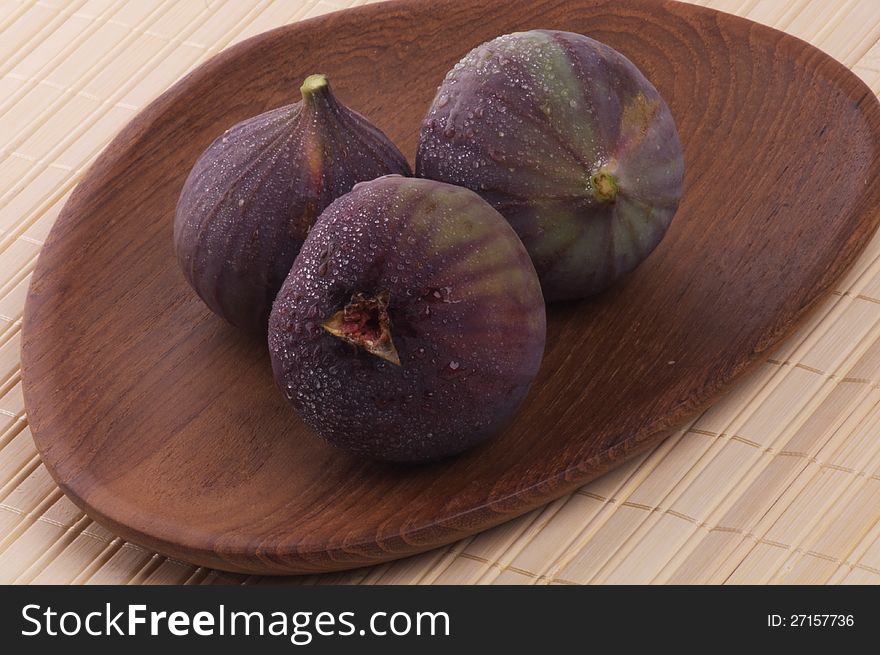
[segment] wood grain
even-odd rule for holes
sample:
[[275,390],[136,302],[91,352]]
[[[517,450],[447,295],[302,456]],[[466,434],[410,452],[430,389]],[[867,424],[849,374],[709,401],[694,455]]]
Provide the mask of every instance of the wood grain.
[[[405,0],[343,12],[281,28],[237,45],[199,68],[150,105],[108,147],[73,194],[47,241],[32,280],[24,317],[22,355],[24,392],[34,438],[46,464],[64,491],[96,520],[128,539],[194,563],[243,572],[288,573],[334,570],[375,563],[430,549],[507,520],[570,491],[649,447],[708,402],[800,321],[852,262],[880,220],[880,106],[872,93],[844,67],[800,40],[735,17],[692,6],[642,0],[599,2]],[[577,31],[611,44],[633,60],[665,96],[679,127],[687,161],[684,200],[667,236],[649,260],[622,284],[596,299],[551,308],[546,359],[530,396],[513,424],[489,444],[455,459],[426,466],[392,466],[356,460],[321,443],[300,423],[274,388],[264,344],[239,334],[209,313],[188,288],[176,267],[170,238],[173,209],[186,173],[205,146],[231,123],[294,99],[301,79],[316,70],[329,74],[341,99],[371,118],[411,156],[420,120],[446,70],[472,46],[502,33],[536,27]]]

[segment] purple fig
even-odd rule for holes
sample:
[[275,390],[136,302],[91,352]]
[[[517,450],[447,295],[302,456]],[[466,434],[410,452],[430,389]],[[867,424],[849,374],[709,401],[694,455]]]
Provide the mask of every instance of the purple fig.
[[466,189],[428,180],[390,176],[361,184],[329,206],[315,224],[276,300],[269,322],[269,347],[276,383],[304,420],[325,440],[349,451],[384,460],[411,461],[431,459],[457,453],[488,438],[504,424],[523,399],[539,367],[545,341],[545,310],[539,282],[527,253],[509,224],[476,194]]
[[256,331],[265,330],[271,305],[315,219],[336,198],[350,191],[357,182],[392,173],[411,174],[405,158],[383,133],[335,98],[324,75],[312,75],[302,83],[302,101],[252,117],[230,128],[199,157],[185,184],[177,206],[174,228],[174,242],[178,260],[186,279],[210,308],[236,326]]
[[667,230],[682,194],[683,154],[672,116],[656,89],[627,58],[610,47],[579,34],[540,30],[502,36],[472,49],[446,76],[422,125],[416,163],[416,175],[469,187],[482,195],[512,224],[532,257],[547,301],[584,297],[599,292],[636,267],[655,248]]

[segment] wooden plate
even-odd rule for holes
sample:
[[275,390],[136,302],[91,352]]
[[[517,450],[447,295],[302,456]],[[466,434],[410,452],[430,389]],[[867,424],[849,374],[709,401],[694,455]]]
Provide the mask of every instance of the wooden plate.
[[[853,261],[880,220],[880,107],[873,93],[844,67],[800,40],[729,15],[673,2],[484,0],[469,2],[407,0],[351,10],[284,27],[243,42],[197,69],[149,106],[113,141],[76,189],[48,239],[33,277],[24,318],[22,355],[24,387],[32,432],[44,461],[64,491],[98,521],[122,536],[171,556],[222,569],[259,573],[300,573],[356,567],[424,551],[498,524],[564,494],[653,445],[702,407],[797,323]],[[372,119],[412,156],[419,122],[447,69],[473,46],[497,35],[530,27],[577,31],[611,44],[637,63],[669,102],[685,146],[687,170],[683,203],[665,240],[649,260],[621,285],[597,299],[551,307],[546,359],[528,400],[510,428],[487,445],[450,461],[418,467],[361,462],[322,443],[303,426],[274,387],[264,342],[247,339],[210,314],[184,283],[171,247],[172,214],[182,183],[197,156],[222,130],[241,119],[297,99],[301,78],[318,70],[329,75],[340,98]]]

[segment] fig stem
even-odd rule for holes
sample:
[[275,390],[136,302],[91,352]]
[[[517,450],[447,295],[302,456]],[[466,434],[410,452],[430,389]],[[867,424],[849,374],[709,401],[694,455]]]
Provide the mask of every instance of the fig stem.
[[354,294],[348,304],[322,323],[322,328],[332,335],[348,343],[364,349],[369,353],[397,366],[401,365],[399,355],[394,345],[391,334],[391,322],[388,312],[390,293],[387,289],[372,297],[361,293]]
[[303,99],[307,98],[324,91],[329,88],[329,83],[325,75],[321,74],[312,74],[305,78],[300,89]]
[[601,202],[607,202],[615,199],[619,189],[617,180],[615,176],[604,170],[600,169],[590,179],[591,185],[595,199]]

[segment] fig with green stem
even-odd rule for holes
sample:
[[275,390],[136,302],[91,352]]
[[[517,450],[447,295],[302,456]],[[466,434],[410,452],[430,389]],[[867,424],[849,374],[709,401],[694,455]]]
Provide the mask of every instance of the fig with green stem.
[[392,173],[409,175],[411,171],[403,155],[379,129],[335,98],[324,75],[310,75],[301,86],[302,99],[298,103],[278,108],[236,124],[212,143],[195,164],[185,184],[177,206],[174,224],[174,245],[183,275],[210,309],[234,325],[254,331],[265,331],[272,303],[316,218],[333,200],[351,190],[356,183]]
[[532,256],[547,301],[584,297],[601,291],[634,268],[650,254],[664,236],[681,198],[684,166],[682,149],[671,113],[655,88],[629,59],[605,44],[575,33],[537,30],[501,36],[472,50],[447,74],[421,127],[416,166],[417,175],[467,187],[479,193],[511,223]]

